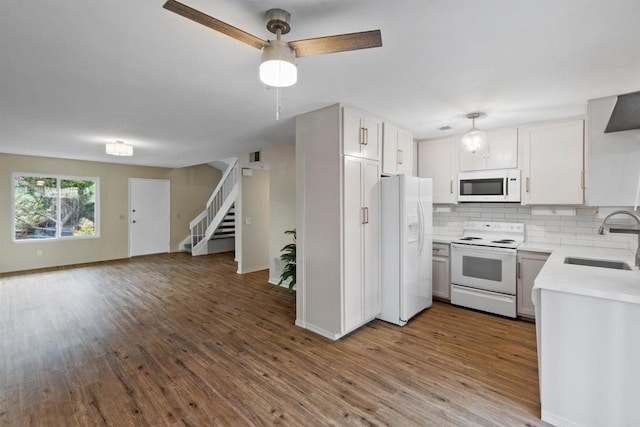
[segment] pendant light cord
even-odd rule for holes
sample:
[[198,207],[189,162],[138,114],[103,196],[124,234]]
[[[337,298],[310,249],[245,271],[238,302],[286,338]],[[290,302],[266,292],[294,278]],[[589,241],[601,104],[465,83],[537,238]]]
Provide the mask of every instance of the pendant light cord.
[[280,89],[278,86],[276,89],[276,120],[279,121],[281,110],[281,98]]

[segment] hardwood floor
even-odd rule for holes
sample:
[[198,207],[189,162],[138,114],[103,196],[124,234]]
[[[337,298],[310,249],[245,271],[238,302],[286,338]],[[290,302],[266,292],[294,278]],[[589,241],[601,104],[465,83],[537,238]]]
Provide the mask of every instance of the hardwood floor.
[[377,320],[335,343],[295,326],[295,297],[286,290],[267,284],[266,272],[237,275],[231,253],[199,257],[177,253],[44,271],[0,276],[0,425],[111,425],[115,426],[142,425],[379,425],[488,426],[545,425],[539,419],[539,406],[534,325],[462,309],[439,302],[402,328]]

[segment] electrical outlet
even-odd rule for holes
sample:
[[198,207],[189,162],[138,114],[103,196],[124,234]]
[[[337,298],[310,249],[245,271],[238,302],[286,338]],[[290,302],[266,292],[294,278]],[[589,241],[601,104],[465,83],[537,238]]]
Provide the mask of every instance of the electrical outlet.
[[38,256],[42,256],[43,252],[41,249],[39,249],[36,251],[36,255]]
[[246,217],[245,220],[245,224],[247,224],[247,225],[251,224],[252,220],[252,218],[250,217]]

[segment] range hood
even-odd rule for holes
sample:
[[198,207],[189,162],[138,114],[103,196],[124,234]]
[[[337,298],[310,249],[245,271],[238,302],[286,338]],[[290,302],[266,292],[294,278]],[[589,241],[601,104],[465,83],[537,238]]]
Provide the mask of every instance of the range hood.
[[604,133],[608,133],[636,129],[640,129],[640,91],[623,95],[619,95],[610,117]]

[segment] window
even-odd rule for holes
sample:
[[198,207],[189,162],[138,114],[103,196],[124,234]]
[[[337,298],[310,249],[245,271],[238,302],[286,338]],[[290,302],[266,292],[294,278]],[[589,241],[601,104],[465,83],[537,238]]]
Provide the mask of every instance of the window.
[[42,176],[23,174],[13,174],[14,241],[22,241],[38,239],[61,239],[85,237],[97,237],[99,233],[97,208],[99,184],[98,178],[49,176]]

